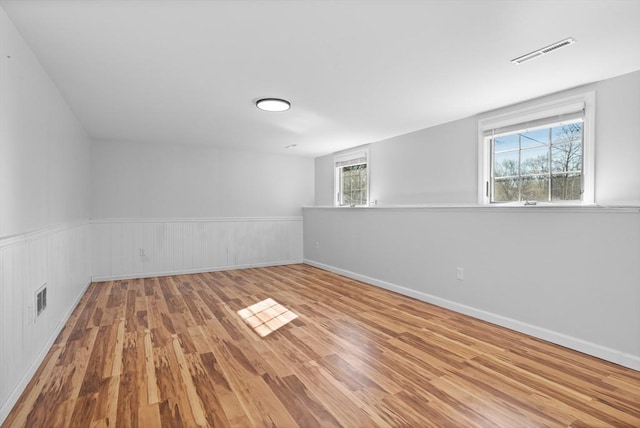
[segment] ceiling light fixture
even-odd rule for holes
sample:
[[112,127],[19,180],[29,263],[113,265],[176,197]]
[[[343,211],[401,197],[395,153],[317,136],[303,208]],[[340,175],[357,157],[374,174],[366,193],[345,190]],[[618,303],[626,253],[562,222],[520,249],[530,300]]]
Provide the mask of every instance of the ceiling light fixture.
[[566,39],[562,40],[545,47],[516,58],[510,61],[514,64],[521,64],[528,61],[536,58],[561,48],[568,46],[575,43],[575,39],[571,38]]
[[283,99],[273,98],[264,98],[256,101],[256,106],[260,109],[266,111],[275,112],[279,112],[289,110],[291,106],[290,102]]

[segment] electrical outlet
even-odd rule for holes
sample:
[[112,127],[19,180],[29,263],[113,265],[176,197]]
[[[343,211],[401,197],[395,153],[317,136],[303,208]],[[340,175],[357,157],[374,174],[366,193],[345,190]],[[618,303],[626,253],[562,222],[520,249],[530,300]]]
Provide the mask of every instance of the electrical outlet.
[[456,276],[457,280],[461,280],[460,281],[464,280],[464,268],[460,267],[457,267],[456,272]]
[[145,257],[145,250],[142,248],[140,248],[139,251],[139,256],[141,257]]
[[316,249],[319,249],[320,248],[320,244],[319,241],[316,241],[315,245]]

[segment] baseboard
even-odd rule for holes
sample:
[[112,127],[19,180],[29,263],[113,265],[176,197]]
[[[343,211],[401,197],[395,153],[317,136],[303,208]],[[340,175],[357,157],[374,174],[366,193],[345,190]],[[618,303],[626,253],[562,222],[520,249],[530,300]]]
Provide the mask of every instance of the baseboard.
[[636,356],[631,354],[626,353],[622,353],[620,359],[621,357],[619,364],[622,366],[633,369],[639,371],[640,371],[640,356]]
[[640,371],[640,356],[632,355],[564,334],[533,325],[497,314],[482,310],[415,290],[395,284],[380,280],[304,258],[304,263],[309,265],[354,279],[429,303],[467,315],[538,338],[629,368]]
[[42,347],[39,353],[19,382],[0,409],[0,425],[2,425],[9,414],[30,382],[47,355],[59,334],[65,326],[67,322],[91,283],[91,280],[87,280],[78,296],[67,312],[58,323],[52,334],[47,341]]
[[243,269],[263,267],[280,266],[284,265],[299,264],[303,263],[303,260],[285,260],[283,261],[279,261],[260,263],[221,266],[169,271],[148,272],[140,273],[135,273],[107,276],[96,276],[92,277],[92,282],[98,282],[133,279],[178,275],[189,274],[213,272],[219,271]]

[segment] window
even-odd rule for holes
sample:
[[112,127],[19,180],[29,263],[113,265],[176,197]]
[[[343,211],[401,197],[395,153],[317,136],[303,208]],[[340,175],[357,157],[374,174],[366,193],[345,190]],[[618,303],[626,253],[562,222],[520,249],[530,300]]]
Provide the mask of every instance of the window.
[[534,110],[516,112],[508,117],[500,117],[482,121],[479,127],[481,143],[481,170],[480,203],[495,203],[593,203],[593,121],[591,117],[594,105],[594,95],[590,93],[580,97],[553,103]]
[[335,173],[335,192],[336,198],[334,203],[338,206],[367,206],[369,197],[369,164],[368,160],[370,151],[366,148],[360,150],[339,154],[334,157]]
[[554,124],[538,129],[529,129],[490,138],[492,163],[491,185],[489,194],[491,202],[581,200],[582,196],[582,170],[583,124],[581,119],[579,122]]

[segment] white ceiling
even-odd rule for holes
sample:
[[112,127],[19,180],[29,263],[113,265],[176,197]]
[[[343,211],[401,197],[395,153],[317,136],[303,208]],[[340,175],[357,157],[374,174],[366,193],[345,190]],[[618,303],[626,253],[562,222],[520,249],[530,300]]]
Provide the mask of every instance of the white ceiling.
[[[418,1],[308,0],[161,1],[109,0],[0,1],[2,5],[91,136],[97,138],[156,143],[201,144],[315,156],[429,127],[568,88],[631,72],[640,69],[640,0],[523,1],[517,0]],[[568,37],[574,37],[578,43],[521,65],[510,64],[511,59]],[[263,113],[253,105],[260,97],[282,97],[292,102],[292,110],[282,113]]]

